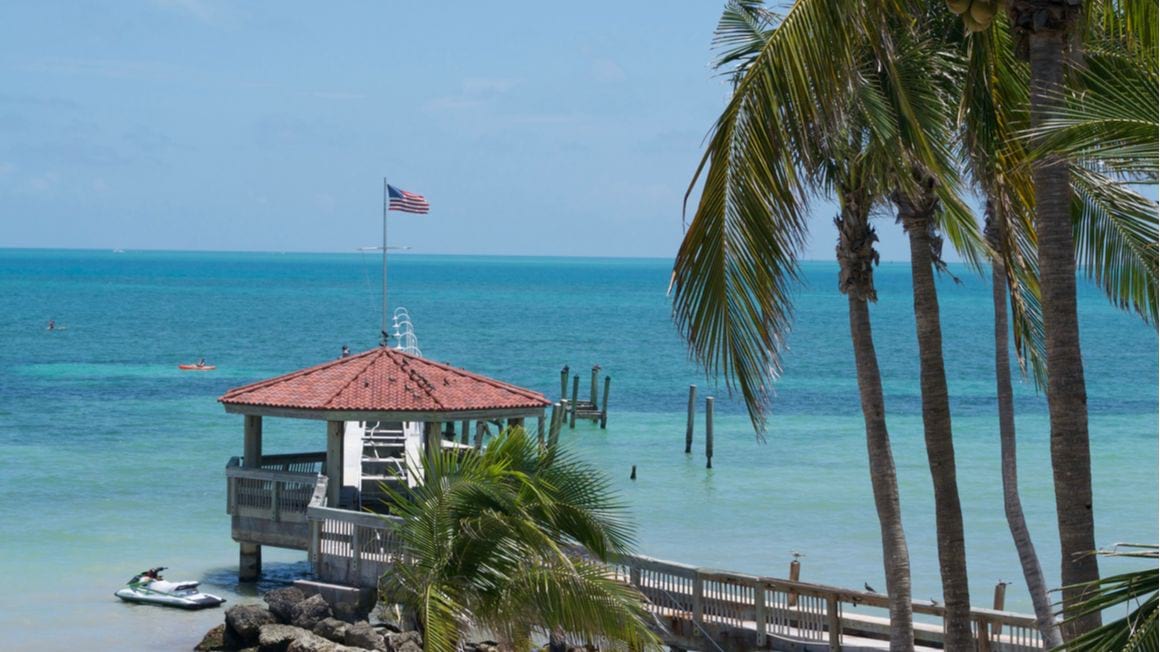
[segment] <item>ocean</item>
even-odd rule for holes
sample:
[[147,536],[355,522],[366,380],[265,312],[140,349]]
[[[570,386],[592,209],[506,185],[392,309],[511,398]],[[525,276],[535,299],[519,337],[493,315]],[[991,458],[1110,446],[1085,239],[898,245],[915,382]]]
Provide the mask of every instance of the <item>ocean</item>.
[[[0,638],[0,650],[191,649],[222,616],[221,610],[190,613],[122,603],[112,595],[132,574],[162,564],[172,579],[194,579],[233,602],[257,600],[255,587],[236,583],[237,545],[230,539],[223,467],[242,450],[242,417],[226,414],[216,400],[226,389],[336,358],[345,343],[356,352],[376,346],[380,311],[378,254],[303,254],[0,250]],[[605,471],[633,510],[642,554],[693,564],[784,577],[794,551],[803,553],[802,580],[851,587],[884,586],[877,522],[871,492],[844,297],[837,290],[835,264],[807,262],[764,442],[756,439],[741,404],[696,368],[672,323],[667,296],[670,261],[654,259],[425,256],[400,254],[390,260],[390,305],[408,307],[425,356],[559,397],[559,371],[565,363],[581,376],[584,396],[593,363],[612,378],[608,428],[580,422],[561,437],[579,456]],[[1098,544],[1158,539],[1158,332],[1136,316],[1118,311],[1084,281],[1078,303],[1089,403]],[[1031,611],[1003,511],[992,361],[992,314],[989,281],[960,266],[951,268],[962,282],[939,280],[943,330],[973,604],[989,607],[995,582],[1008,580],[1007,609]],[[940,598],[931,483],[922,441],[917,355],[907,263],[884,263],[876,272],[879,300],[871,309],[912,565],[914,599]],[[1059,567],[1045,399],[1029,380],[1015,385],[1022,504],[1050,586],[1059,586]],[[268,419],[263,442],[267,453],[325,449],[322,423]],[[264,590],[308,571],[304,553],[266,548]],[[714,469],[704,469],[703,397],[716,395]],[[698,385],[699,416],[692,456],[683,453],[688,385]],[[211,373],[181,373],[176,365],[204,358],[218,369]],[[1100,562],[1105,572],[1131,567],[1113,560]],[[46,331],[50,318],[65,329]]]

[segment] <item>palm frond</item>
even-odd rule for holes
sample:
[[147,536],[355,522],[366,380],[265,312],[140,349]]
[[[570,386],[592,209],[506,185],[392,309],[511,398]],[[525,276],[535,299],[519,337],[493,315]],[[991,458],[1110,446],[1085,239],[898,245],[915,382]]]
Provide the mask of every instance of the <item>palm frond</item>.
[[1117,307],[1134,311],[1155,327],[1157,320],[1158,241],[1157,212],[1156,204],[1091,169],[1073,165],[1073,216],[1077,261],[1084,274],[1093,280]]
[[1155,565],[1160,547],[1154,544],[1137,544],[1117,543],[1110,549],[1092,553],[1103,556],[1141,558],[1151,562],[1148,567],[1074,586],[1082,591],[1083,597],[1065,623],[1100,613],[1112,615],[1123,608],[1124,616],[1074,638],[1056,649],[1061,651],[1156,652],[1159,633],[1157,629],[1157,613],[1160,606],[1160,570]]
[[1082,66],[1074,67],[1082,89],[1075,92],[1061,92],[1057,108],[1036,127],[1025,131],[1023,136],[1038,144],[1032,154],[1036,156],[1054,153],[1078,160],[1097,162],[1102,170],[1128,178],[1142,178],[1152,180],[1157,179],[1160,124],[1160,103],[1155,92],[1160,82],[1155,58],[1145,61],[1137,57],[1113,51],[1095,51],[1088,49]]
[[[598,470],[564,451],[545,450],[520,427],[504,431],[484,452],[432,450],[423,458],[423,483],[405,493],[387,488],[392,511],[402,519],[395,532],[403,546],[404,563],[397,564],[385,584],[385,595],[409,605],[422,621],[426,649],[441,652],[454,650],[469,627],[482,626],[515,641],[523,641],[534,631],[565,625],[569,631],[626,642],[640,650],[660,645],[641,619],[641,596],[633,588],[593,574],[600,568],[572,555],[576,545],[598,559],[629,551],[635,537],[623,502],[613,496],[610,483]],[[553,597],[552,610],[540,601]]]

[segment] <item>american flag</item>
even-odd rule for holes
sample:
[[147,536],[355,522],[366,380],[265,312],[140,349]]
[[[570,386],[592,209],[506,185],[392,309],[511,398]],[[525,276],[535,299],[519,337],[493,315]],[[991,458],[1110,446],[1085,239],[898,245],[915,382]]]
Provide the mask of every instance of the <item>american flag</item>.
[[394,210],[413,213],[425,214],[429,212],[430,205],[423,196],[396,188],[388,184],[389,210]]

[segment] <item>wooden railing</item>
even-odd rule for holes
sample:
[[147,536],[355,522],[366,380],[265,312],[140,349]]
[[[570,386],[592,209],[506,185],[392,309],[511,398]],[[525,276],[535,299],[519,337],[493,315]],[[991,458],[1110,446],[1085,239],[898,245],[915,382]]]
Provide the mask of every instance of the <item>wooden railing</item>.
[[306,514],[310,529],[309,558],[316,575],[324,581],[343,585],[377,589],[380,578],[402,557],[402,547],[395,534],[395,527],[399,519],[395,517],[328,507],[326,498],[327,478],[319,475],[312,500]]
[[[690,649],[713,649],[696,645],[697,639],[722,639],[760,647],[771,647],[776,639],[811,648],[841,649],[843,637],[857,636],[866,639],[889,640],[888,596],[836,587],[701,568],[639,556],[627,556],[613,565],[614,575],[638,588],[647,600],[647,609],[663,622],[688,625],[674,628],[679,637],[672,643]],[[971,609],[972,627],[979,652],[1018,652],[1045,649],[1033,616],[986,609]],[[915,644],[942,647],[944,607],[927,602],[913,602],[913,613],[934,617],[935,623],[915,622]]]
[[227,512],[232,518],[232,532],[234,540],[298,549],[307,549],[306,512],[314,493],[319,473],[325,460],[325,452],[263,456],[260,468],[242,468],[240,458],[233,457],[226,466],[227,488]]
[[[646,609],[654,615],[666,644],[688,649],[710,650],[793,647],[797,649],[840,650],[845,636],[888,642],[890,634],[888,597],[880,594],[802,582],[707,569],[632,554],[609,564],[609,574],[637,588],[646,600]],[[398,518],[326,507],[326,477],[321,476],[315,489],[314,498],[306,512],[310,525],[309,556],[316,573],[323,581],[365,588],[378,588],[379,579],[404,557],[401,543],[393,532]],[[971,609],[978,652],[1030,652],[1044,649],[1033,616],[985,609]],[[914,612],[935,622],[915,622],[915,642],[920,645],[942,647],[944,607],[927,602],[913,602]]]

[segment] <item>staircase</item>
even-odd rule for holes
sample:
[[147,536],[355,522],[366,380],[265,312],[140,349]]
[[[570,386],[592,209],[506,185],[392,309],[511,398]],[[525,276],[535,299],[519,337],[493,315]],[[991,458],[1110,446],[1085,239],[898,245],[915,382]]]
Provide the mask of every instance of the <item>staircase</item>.
[[381,484],[387,483],[394,487],[403,489],[407,488],[406,475],[406,464],[404,423],[398,422],[369,422],[364,424],[364,433],[362,441],[362,458],[361,501],[364,507],[373,507],[387,497]]

